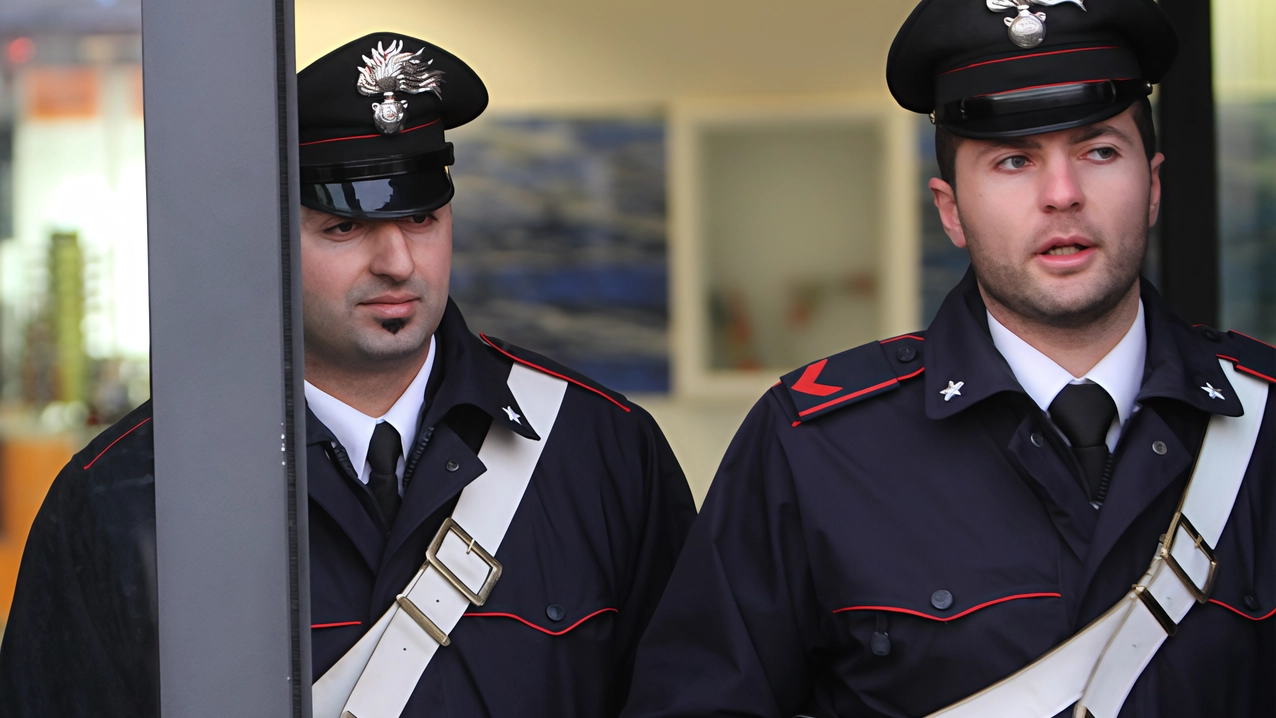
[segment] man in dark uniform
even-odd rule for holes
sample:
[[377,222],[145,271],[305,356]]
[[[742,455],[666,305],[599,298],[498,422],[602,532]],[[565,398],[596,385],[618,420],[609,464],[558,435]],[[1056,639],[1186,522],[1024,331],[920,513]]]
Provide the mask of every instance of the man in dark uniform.
[[[452,147],[443,132],[474,119],[488,104],[484,84],[463,61],[425,41],[379,32],[336,49],[298,74],[300,146],[313,666],[317,681],[363,638],[429,645],[432,657],[407,678],[370,675],[372,699],[400,690],[404,702],[375,710],[375,716],[604,716],[617,714],[627,694],[634,652],[695,515],[689,488],[667,443],[651,417],[624,397],[534,353],[471,332],[447,294],[451,251]],[[9,717],[157,715],[158,696],[151,413],[148,403],[94,440],[58,476],[31,531],[0,656],[0,714]],[[512,447],[533,451],[517,495],[492,493],[490,479],[507,480]],[[470,583],[461,564],[482,557],[486,543],[502,568],[494,587]],[[462,577],[450,585],[422,563],[458,539],[469,543],[443,563]],[[419,571],[442,587],[441,601],[423,601],[407,588]],[[461,582],[482,596],[473,605],[463,597],[454,616],[442,616],[434,606],[463,595]],[[485,500],[510,503],[507,516],[465,498],[486,485]],[[332,714],[322,714],[316,684],[316,717],[337,718],[351,686],[338,689]],[[528,386],[550,387],[556,416]],[[359,672],[380,654],[356,656],[353,675]],[[401,625],[379,619],[410,614]]]
[[[1276,380],[1276,349],[1253,339],[1184,323],[1138,273],[1161,194],[1148,94],[1169,68],[1176,50],[1175,31],[1152,0],[923,0],[900,30],[890,51],[886,80],[905,108],[933,116],[942,177],[929,183],[947,235],[970,254],[971,270],[947,298],[927,331],[883,340],[822,359],[788,374],[756,404],[728,450],[638,654],[626,718],[732,716],[899,717],[935,714],[1035,718],[1094,709],[1097,716],[1276,716],[1276,415],[1267,386]],[[1202,502],[1222,509],[1219,535],[1194,539],[1184,520]],[[1061,651],[1049,652],[1092,623],[1096,631],[1112,624],[1149,638],[1090,642],[1089,628]],[[1207,457],[1202,445],[1218,448],[1239,421],[1251,432]],[[1174,564],[1159,553],[1162,533],[1173,536]],[[1210,489],[1226,473],[1235,493]]]

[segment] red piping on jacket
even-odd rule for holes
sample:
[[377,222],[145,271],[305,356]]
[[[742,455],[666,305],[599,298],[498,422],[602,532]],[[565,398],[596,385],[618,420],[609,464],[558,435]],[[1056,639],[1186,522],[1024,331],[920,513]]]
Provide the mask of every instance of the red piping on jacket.
[[488,338],[483,333],[478,334],[482,340],[490,346],[516,362],[530,367],[578,386],[601,396],[617,406],[626,412],[630,412],[630,408],[626,407],[605,393],[581,382],[515,356],[498,347]]
[[1117,46],[1098,46],[1094,47],[1079,48],[1046,52],[1036,53],[974,63],[969,65],[940,73],[940,76],[984,65],[1006,62],[1044,56],[1108,49],[1121,49]]
[[319,624],[312,624],[311,629],[317,629],[348,626],[354,626],[361,625],[362,621],[348,621],[344,622],[340,622]]
[[1276,615],[1276,608],[1262,617],[1253,617],[1227,604],[1215,599],[1209,599],[1209,602],[1223,607],[1247,619],[1254,621],[1261,621]]
[[834,614],[843,612],[869,610],[903,613],[941,622],[952,621],[984,608],[1013,600],[1035,598],[1061,598],[1061,593],[1030,593],[1008,596],[983,603],[951,616],[940,617],[921,612],[903,608],[886,606],[854,606],[837,609],[833,611]]
[[883,388],[899,383],[900,381],[912,378],[918,375],[924,371],[924,367],[904,377],[895,378],[878,384],[843,396],[824,403],[803,411],[799,412],[799,416],[803,417],[826,408]]
[[1221,354],[1216,354],[1217,357],[1232,362],[1235,366],[1237,370],[1256,376],[1269,382],[1276,383],[1276,378],[1270,377],[1240,364],[1239,360],[1233,357]]
[[[301,143],[297,146],[308,146],[332,142],[341,141],[381,137],[386,136],[381,134],[369,134],[367,135],[351,136],[326,139]],[[437,123],[440,118],[433,121],[406,129],[396,134],[405,134],[414,130],[430,126]]]
[[83,468],[87,470],[99,459],[117,443],[121,440],[146,423],[150,421],[152,417],[148,417],[119,436],[106,447],[86,465]]
[[1243,333],[1235,330],[1231,330],[1231,333],[1234,333],[1252,340],[1256,342],[1272,348],[1276,348],[1276,347],[1268,343]]
[[555,636],[561,636],[574,629],[586,621],[605,612],[614,612],[618,613],[618,609],[609,607],[598,610],[580,619],[570,626],[560,631],[551,631],[514,614],[495,612],[476,612],[463,614],[464,617],[502,617],[514,619],[528,626],[548,635]]
[[885,344],[904,339],[913,339],[919,341],[924,341],[924,338],[909,334],[907,334],[879,341],[879,344]]

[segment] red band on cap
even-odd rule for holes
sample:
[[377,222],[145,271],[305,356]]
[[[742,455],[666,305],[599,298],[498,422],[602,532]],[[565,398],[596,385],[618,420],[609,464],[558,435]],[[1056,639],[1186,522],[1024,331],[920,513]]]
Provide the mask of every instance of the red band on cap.
[[957,72],[968,69],[985,65],[994,64],[1037,57],[1098,50],[1115,49],[1122,49],[1118,46],[1098,46],[1092,47],[1068,49],[1022,55],[994,60],[984,61],[975,63],[941,73],[939,73],[940,76]]
[[[332,138],[328,139],[300,143],[299,146],[307,146],[333,142],[349,140],[364,139],[387,136],[382,134],[369,134],[365,135]],[[442,118],[437,118],[429,123],[426,123],[403,130],[397,134],[405,134],[409,132],[436,124]]]

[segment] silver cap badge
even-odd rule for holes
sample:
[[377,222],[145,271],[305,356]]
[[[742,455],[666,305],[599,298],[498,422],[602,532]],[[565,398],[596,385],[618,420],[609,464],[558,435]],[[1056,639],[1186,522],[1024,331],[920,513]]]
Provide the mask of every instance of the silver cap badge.
[[1076,4],[1084,11],[1084,0],[986,0],[987,8],[994,12],[1001,12],[1008,9],[1014,9],[1019,12],[1015,18],[1008,17],[1004,18],[1010,40],[1017,46],[1025,49],[1035,47],[1043,42],[1045,35],[1045,25],[1046,15],[1042,12],[1030,12],[1031,5],[1053,6],[1068,2]]
[[372,57],[363,56],[365,65],[359,68],[358,92],[371,98],[382,94],[382,102],[372,104],[375,125],[381,134],[393,134],[402,130],[407,114],[408,101],[395,98],[395,92],[414,94],[431,91],[441,99],[442,70],[430,69],[433,60],[425,61],[419,59],[425,48],[413,53],[404,52],[402,41],[395,41],[386,49],[380,43],[371,51]]

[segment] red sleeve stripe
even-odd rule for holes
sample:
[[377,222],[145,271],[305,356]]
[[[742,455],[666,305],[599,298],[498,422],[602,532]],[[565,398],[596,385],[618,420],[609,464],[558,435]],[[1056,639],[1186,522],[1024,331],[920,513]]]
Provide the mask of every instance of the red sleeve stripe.
[[1233,357],[1217,353],[1216,357],[1232,362],[1237,370],[1260,378],[1272,383],[1276,383],[1276,378],[1268,376],[1244,366],[1240,364],[1239,360]]
[[1116,46],[1096,46],[1094,47],[1078,48],[1028,54],[994,60],[979,62],[968,65],[940,73],[941,76],[980,66],[1045,56],[1074,53],[1079,52],[1110,49],[1120,49]]
[[99,459],[117,443],[124,438],[151,420],[152,417],[148,417],[122,434],[113,441],[88,463],[83,468],[87,470]]
[[1061,598],[1061,593],[1028,593],[1008,596],[983,603],[951,616],[940,617],[921,612],[903,608],[886,606],[852,606],[833,610],[834,614],[843,612],[856,611],[881,611],[908,614],[940,622],[947,622],[955,620],[987,607],[998,604],[1019,599],[1042,598]]
[[924,338],[909,334],[907,334],[879,341],[879,344],[885,344],[904,339],[911,339],[919,341],[924,341]]
[[603,397],[626,412],[630,412],[630,409],[600,390],[589,386],[575,379],[568,377],[515,356],[497,346],[488,338],[480,332],[480,338],[490,346],[514,361],[563,380]]
[[465,613],[463,617],[501,617],[514,619],[545,634],[553,636],[561,636],[576,628],[586,621],[603,613],[610,612],[618,613],[617,608],[603,608],[584,617],[560,631],[551,631],[514,614],[497,612],[479,612]]
[[362,621],[348,621],[344,622],[340,622],[317,624],[312,624],[311,629],[317,629],[361,625]]
[[[385,135],[379,134],[362,135],[342,137],[319,140],[301,143],[297,146],[307,146],[342,141],[382,137]],[[436,124],[440,119],[406,129],[400,131],[398,134],[405,134],[409,132]]]
[[1261,621],[1276,615],[1276,609],[1274,609],[1268,613],[1260,617],[1254,617],[1216,599],[1209,599],[1209,603],[1215,604],[1223,607],[1247,619],[1254,621]]

